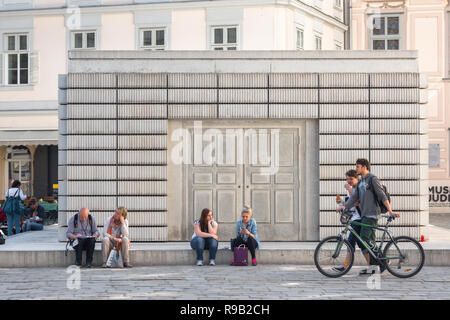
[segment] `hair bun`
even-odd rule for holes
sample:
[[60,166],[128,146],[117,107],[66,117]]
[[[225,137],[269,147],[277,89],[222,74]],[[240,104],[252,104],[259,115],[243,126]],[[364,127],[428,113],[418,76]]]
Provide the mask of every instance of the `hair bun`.
[[251,215],[252,214],[252,210],[250,206],[246,204],[245,203],[243,210],[242,209],[241,214],[248,213]]

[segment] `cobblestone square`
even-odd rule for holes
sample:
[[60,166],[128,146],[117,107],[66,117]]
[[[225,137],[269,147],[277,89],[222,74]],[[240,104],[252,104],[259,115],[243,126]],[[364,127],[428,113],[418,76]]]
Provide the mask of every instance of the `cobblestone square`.
[[[290,300],[313,299],[450,299],[450,267],[424,267],[419,274],[409,279],[398,279],[386,272],[381,275],[379,285],[368,285],[369,276],[358,276],[361,267],[355,267],[344,277],[336,279],[327,278],[319,273],[314,266],[290,265],[260,265],[256,267],[234,267],[219,265],[214,267],[206,266],[173,266],[137,267],[130,269],[79,269],[80,273],[79,289],[71,289],[67,287],[76,287],[76,282],[72,281],[74,274],[68,273],[66,268],[54,268],[0,269],[2,275],[3,299],[86,299],[90,300],[103,299],[188,299],[193,300],[212,299],[216,300],[227,299],[251,300],[262,299]],[[245,287],[253,287],[253,291],[246,291],[243,285],[245,281]]]

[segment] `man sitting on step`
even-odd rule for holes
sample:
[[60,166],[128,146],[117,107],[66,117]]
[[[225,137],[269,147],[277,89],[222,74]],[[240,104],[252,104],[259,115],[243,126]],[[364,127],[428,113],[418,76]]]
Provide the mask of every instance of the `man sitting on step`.
[[68,229],[66,233],[66,237],[71,240],[74,240],[73,245],[72,245],[76,252],[76,260],[75,264],[80,267],[82,263],[82,251],[85,250],[86,252],[86,267],[91,269],[92,263],[94,250],[96,241],[100,234],[97,228],[96,220],[93,216],[89,214],[89,210],[87,207],[83,207],[78,211],[80,212],[71,217],[68,223]]

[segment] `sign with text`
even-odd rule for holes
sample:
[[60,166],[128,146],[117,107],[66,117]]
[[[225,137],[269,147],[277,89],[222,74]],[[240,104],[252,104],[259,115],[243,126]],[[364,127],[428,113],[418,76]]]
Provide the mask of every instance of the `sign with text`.
[[437,182],[430,181],[429,188],[429,206],[432,207],[449,207],[450,209],[450,183],[444,184]]

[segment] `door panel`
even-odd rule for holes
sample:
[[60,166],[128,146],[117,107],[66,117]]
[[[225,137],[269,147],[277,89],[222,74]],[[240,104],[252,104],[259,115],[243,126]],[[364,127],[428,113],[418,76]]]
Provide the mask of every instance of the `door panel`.
[[216,218],[219,223],[231,223],[233,224],[236,220],[236,206],[231,205],[237,203],[237,190],[217,190],[217,195]]
[[[189,212],[189,222],[199,218],[202,208],[209,208],[213,210],[213,216],[219,224],[219,236],[222,241],[235,237],[235,224],[245,203],[253,208],[253,215],[258,224],[258,233],[261,241],[299,241],[298,167],[298,128],[273,128],[279,131],[277,135],[271,134],[271,129],[243,129],[245,134],[243,139],[225,134],[227,129],[223,128],[219,129],[214,127],[214,131],[208,131],[212,141],[200,142],[196,146],[203,146],[203,150],[196,150],[194,142],[193,152],[196,162],[188,166],[187,197]],[[278,159],[279,165],[276,172],[269,172],[271,163],[274,159]],[[219,132],[223,137],[215,137],[211,132]],[[230,128],[237,131],[243,128]],[[204,132],[211,129],[203,127]],[[273,157],[279,151],[279,157]],[[279,143],[276,148],[273,143]],[[190,128],[191,136],[194,132]]]
[[275,223],[294,223],[294,214],[293,216],[294,208],[294,195],[292,190],[279,190],[275,192],[275,210],[276,214],[275,216],[276,220]]
[[[257,221],[258,224],[264,223],[271,224],[271,194],[270,189],[263,187],[264,188],[250,190],[250,200],[245,202],[251,203],[252,210],[254,217]],[[254,214],[257,213],[257,216]]]
[[[299,241],[299,231],[298,176],[298,129],[274,128],[279,130],[278,134],[272,134],[268,130],[265,137],[261,134],[249,135],[245,140],[244,148],[248,157],[244,167],[245,187],[244,201],[252,207],[254,217],[257,221],[260,240],[273,241]],[[269,175],[270,163],[267,159],[277,162],[276,171]],[[257,152],[253,149],[255,145],[268,147]],[[277,159],[276,152],[280,155]]]
[[[242,165],[236,164],[236,136],[230,144],[230,139],[228,139],[228,149],[220,149],[225,147],[225,139],[215,138],[210,132],[211,140],[204,142],[194,143],[193,149],[193,153],[196,160],[194,164],[188,166],[188,177],[195,177],[192,179],[188,180],[188,206],[189,210],[188,219],[188,226],[193,230],[192,222],[199,217],[203,208],[208,208],[212,210],[214,219],[219,223],[219,235],[221,239],[230,239],[235,237],[235,223],[239,215],[242,204]],[[208,202],[206,196],[201,193],[197,194],[200,190],[209,190]],[[206,200],[195,200],[201,195]],[[193,134],[192,128],[190,129],[191,137]],[[202,145],[203,149],[195,147]],[[211,164],[207,163],[213,159]],[[198,206],[196,203],[202,203]]]
[[213,200],[213,193],[211,189],[194,189],[193,192],[193,199],[194,211],[202,213],[201,212],[203,208],[209,208],[212,206]]

